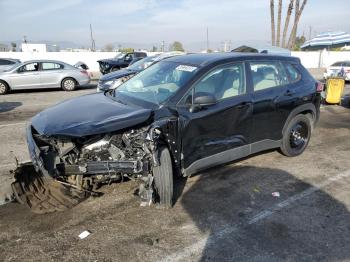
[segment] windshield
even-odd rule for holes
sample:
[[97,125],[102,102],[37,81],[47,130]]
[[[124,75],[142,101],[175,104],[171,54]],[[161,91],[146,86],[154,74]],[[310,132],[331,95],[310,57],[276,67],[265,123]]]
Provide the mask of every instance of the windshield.
[[118,87],[113,95],[117,96],[120,94],[128,96],[148,102],[160,105],[159,104],[165,101],[173,95],[192,78],[197,71],[197,67],[171,62],[162,61],[157,63],[138,74]]
[[152,57],[147,57],[140,60],[134,63],[128,67],[128,69],[136,71],[141,71],[145,69],[155,61],[156,56],[150,56]]

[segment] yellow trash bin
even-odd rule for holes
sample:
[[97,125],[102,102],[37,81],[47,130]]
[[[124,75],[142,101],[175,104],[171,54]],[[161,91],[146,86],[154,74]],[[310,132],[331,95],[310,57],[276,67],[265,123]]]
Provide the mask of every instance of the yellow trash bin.
[[341,99],[343,95],[345,84],[345,80],[342,78],[336,78],[332,77],[327,79],[326,98],[326,102],[332,104],[339,104],[341,103]]

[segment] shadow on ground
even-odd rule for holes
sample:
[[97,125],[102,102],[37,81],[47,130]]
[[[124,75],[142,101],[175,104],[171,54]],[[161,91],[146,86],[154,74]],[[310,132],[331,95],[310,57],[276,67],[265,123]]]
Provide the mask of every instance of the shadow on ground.
[[[345,205],[325,192],[317,191],[311,194],[291,203],[271,214],[263,212],[281,202],[310,188],[311,185],[297,179],[292,175],[282,170],[267,168],[259,168],[251,166],[235,167],[228,166],[209,170],[200,176],[198,180],[182,197],[181,203],[201,231],[209,234],[204,249],[200,252],[202,261],[333,261],[350,259],[350,214]],[[279,192],[282,197],[276,198],[272,196],[271,192]],[[260,216],[256,221],[252,218]]]
[[22,105],[22,102],[0,102],[0,113],[7,112],[8,112],[15,109],[16,108]]

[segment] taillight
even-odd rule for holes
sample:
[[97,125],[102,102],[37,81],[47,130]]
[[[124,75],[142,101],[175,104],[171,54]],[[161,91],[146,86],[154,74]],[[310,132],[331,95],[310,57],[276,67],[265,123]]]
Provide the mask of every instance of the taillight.
[[89,76],[87,71],[85,70],[83,70],[79,71],[87,76]]
[[318,92],[322,92],[324,89],[324,84],[320,82],[317,82],[316,85],[316,91]]

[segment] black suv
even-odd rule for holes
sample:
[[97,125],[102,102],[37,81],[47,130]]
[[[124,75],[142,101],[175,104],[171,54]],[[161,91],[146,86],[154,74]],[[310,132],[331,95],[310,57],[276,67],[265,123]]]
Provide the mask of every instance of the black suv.
[[148,56],[147,55],[147,54],[143,52],[131,52],[129,53],[121,53],[115,57],[110,59],[105,59],[97,61],[99,64],[100,71],[102,74],[106,74],[115,71],[119,70],[119,69],[128,67],[130,63],[134,62],[141,59]]
[[[31,165],[21,166],[16,172],[17,182],[12,185],[20,201],[28,204],[38,212],[48,212],[76,203],[77,191],[94,192],[100,185],[114,181],[123,181],[126,177],[140,180],[139,195],[149,203],[155,200],[168,207],[172,206],[173,190],[173,174],[188,176],[207,168],[229,162],[268,149],[279,148],[285,156],[296,156],[302,153],[308,145],[313,127],[319,118],[320,92],[322,88],[301,64],[299,58],[254,54],[226,53],[224,54],[196,54],[174,57],[160,62],[146,69],[124,83],[112,93],[97,93],[72,99],[47,109],[35,116],[27,130],[27,139],[30,153],[36,172],[31,183],[35,185],[36,190],[31,190],[29,181],[23,179],[22,172],[30,172]],[[51,186],[53,182],[62,186],[63,190],[38,190],[38,188]],[[39,197],[33,197],[37,191],[43,192]],[[51,201],[50,205],[45,204],[46,199]],[[49,194],[63,194],[57,196]]]

